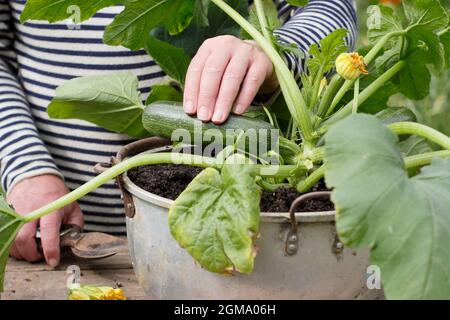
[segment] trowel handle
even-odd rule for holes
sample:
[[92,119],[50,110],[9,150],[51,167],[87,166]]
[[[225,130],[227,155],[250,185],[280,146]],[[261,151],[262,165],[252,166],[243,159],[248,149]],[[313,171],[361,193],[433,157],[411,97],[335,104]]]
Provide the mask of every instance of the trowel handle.
[[[77,225],[75,225],[65,224],[61,226],[60,235],[60,247],[73,247],[81,237],[81,228]],[[40,228],[38,228],[36,234],[36,240],[38,248],[39,251],[42,252],[42,248],[41,235]]]

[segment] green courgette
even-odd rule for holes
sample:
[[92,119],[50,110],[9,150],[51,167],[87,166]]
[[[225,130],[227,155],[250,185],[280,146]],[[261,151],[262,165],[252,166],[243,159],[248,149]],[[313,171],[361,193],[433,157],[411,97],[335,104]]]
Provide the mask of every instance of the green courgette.
[[185,139],[187,134],[190,136],[190,144],[199,144],[196,142],[201,141],[203,145],[207,145],[213,142],[220,142],[224,146],[230,145],[243,140],[247,150],[250,144],[257,145],[259,150],[265,147],[267,151],[278,142],[278,131],[270,124],[262,120],[243,116],[230,115],[227,121],[221,125],[216,125],[211,122],[205,123],[192,116],[187,115],[184,111],[180,103],[174,102],[156,102],[146,106],[142,119],[144,128],[152,135],[167,138],[179,142],[181,138]]

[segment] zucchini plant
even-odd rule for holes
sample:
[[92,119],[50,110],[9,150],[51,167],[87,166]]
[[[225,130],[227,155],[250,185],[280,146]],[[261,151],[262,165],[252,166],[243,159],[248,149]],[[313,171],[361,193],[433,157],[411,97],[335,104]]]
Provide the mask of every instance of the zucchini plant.
[[[284,51],[299,54],[295,47],[279,44],[272,31],[278,26],[272,0],[254,0],[248,20],[245,1],[203,0],[192,1],[136,0],[125,2],[125,8],[105,31],[104,43],[125,46],[133,50],[145,48],[175,83],[154,86],[145,104],[141,102],[137,78],[128,72],[74,79],[60,86],[48,110],[49,116],[60,119],[75,118],[89,121],[108,129],[135,137],[154,135],[171,137],[173,129],[181,127],[192,131],[202,123],[184,114],[176,102],[165,103],[160,100],[179,101],[187,67],[200,39],[224,32],[253,38],[272,60],[280,85],[280,96],[275,95],[265,106],[266,122],[249,114],[244,117],[234,117],[222,126],[207,125],[206,129],[255,128],[278,132],[277,164],[271,164],[236,147],[240,134],[216,157],[182,153],[163,153],[138,155],[118,164],[67,195],[23,217],[18,215],[3,199],[0,203],[0,270],[3,274],[10,247],[17,232],[25,223],[39,218],[80,198],[102,184],[136,166],[152,164],[177,163],[205,168],[191,183],[170,208],[168,222],[173,236],[206,270],[221,273],[252,273],[255,256],[254,243],[259,231],[259,210],[260,190],[288,187],[307,193],[322,177],[333,191],[332,198],[336,208],[336,226],[340,238],[349,248],[370,247],[372,262],[381,268],[385,293],[388,298],[450,298],[450,138],[434,129],[415,122],[414,115],[406,108],[388,106],[389,97],[398,93],[418,101],[429,94],[430,73],[450,67],[450,32],[448,12],[438,0],[404,0],[401,14],[383,5],[373,11],[379,23],[369,29],[370,48],[364,49],[365,54],[347,52],[344,40],[347,30],[336,30],[311,48],[306,61],[308,72],[300,77],[301,87],[284,60]],[[99,9],[120,2],[28,0],[21,18],[57,21],[67,18],[63,7],[74,4],[83,7],[83,19],[87,19]],[[339,72],[325,80],[335,66]],[[293,5],[304,5],[307,1],[292,1]]]

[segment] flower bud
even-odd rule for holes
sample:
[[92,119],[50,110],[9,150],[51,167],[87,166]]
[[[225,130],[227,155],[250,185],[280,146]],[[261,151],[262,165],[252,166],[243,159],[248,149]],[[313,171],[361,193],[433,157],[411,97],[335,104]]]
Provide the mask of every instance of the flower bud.
[[364,58],[356,52],[352,53],[341,53],[336,60],[336,69],[339,75],[341,75],[344,79],[349,80],[354,80],[358,78],[362,74],[368,74],[368,71],[366,70],[366,66],[364,62]]

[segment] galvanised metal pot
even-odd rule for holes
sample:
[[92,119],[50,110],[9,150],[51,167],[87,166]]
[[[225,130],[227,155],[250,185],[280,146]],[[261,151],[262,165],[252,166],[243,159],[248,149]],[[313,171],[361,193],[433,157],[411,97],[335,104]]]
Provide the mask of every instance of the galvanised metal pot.
[[[204,270],[171,236],[168,224],[168,210],[173,201],[145,191],[134,184],[125,174],[117,179],[122,190],[127,216],[127,225],[128,239],[134,270],[139,281],[149,298],[158,299],[346,299],[365,298],[370,299],[383,297],[381,290],[368,290],[366,284],[366,271],[369,264],[368,251],[355,251],[344,247],[337,237],[334,223],[335,212],[295,212],[296,207],[303,201],[312,197],[328,197],[329,193],[311,193],[296,200],[289,213],[261,213],[260,237],[256,243],[259,249],[252,275],[220,275]],[[148,138],[125,146],[113,160],[113,164],[121,161],[127,157],[144,152],[161,152],[170,150],[170,141],[159,138]]]

